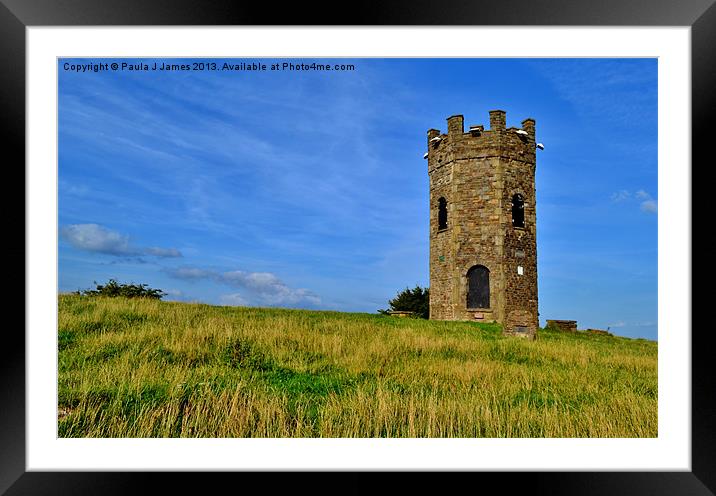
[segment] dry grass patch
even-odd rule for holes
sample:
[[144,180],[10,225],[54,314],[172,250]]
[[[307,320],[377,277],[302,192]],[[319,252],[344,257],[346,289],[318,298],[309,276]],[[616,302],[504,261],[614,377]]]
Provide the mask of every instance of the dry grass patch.
[[59,370],[58,429],[62,437],[657,437],[657,343],[606,336],[541,331],[537,342],[501,337],[499,326],[459,322],[436,322],[366,314],[256,308],[234,308],[145,300],[62,295],[59,299],[58,344]]

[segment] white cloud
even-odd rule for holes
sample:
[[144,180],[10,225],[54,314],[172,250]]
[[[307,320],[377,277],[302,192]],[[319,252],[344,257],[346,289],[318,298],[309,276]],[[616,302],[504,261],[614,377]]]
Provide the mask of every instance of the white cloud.
[[[181,267],[173,269],[165,269],[166,273],[175,278],[187,280],[194,280],[207,279],[238,288],[246,289],[252,297],[249,301],[270,306],[303,305],[313,306],[321,304],[322,300],[318,295],[305,288],[291,288],[274,274],[266,272],[252,272],[237,270],[233,271],[221,272],[215,270],[192,267]],[[249,304],[248,296],[235,295],[224,295],[228,298],[241,298],[241,305]]]
[[234,286],[246,288],[254,292],[261,302],[270,305],[287,305],[307,303],[316,305],[321,303],[321,299],[309,290],[301,288],[295,289],[289,287],[274,274],[263,272],[230,271],[221,274],[221,280],[226,283]]
[[164,301],[187,301],[189,299],[185,293],[180,290],[176,289],[167,289],[163,290],[165,294]]
[[[632,194],[634,199],[641,200],[640,205],[641,211],[649,213],[657,213],[657,201],[651,197],[649,193],[642,189],[641,189]],[[633,197],[628,190],[620,190],[611,194],[611,200],[616,203],[624,201]]]
[[635,197],[641,200],[643,200],[640,205],[641,211],[649,213],[657,213],[657,201],[652,198],[650,194],[643,190],[640,190],[635,193]]
[[67,241],[74,247],[81,250],[112,255],[119,256],[138,255],[139,252],[130,248],[128,236],[110,230],[96,224],[77,224],[63,227],[60,231],[61,237]]
[[142,255],[148,255],[165,258],[170,257],[182,257],[181,252],[175,248],[143,247],[131,246],[129,236],[96,224],[75,224],[62,227],[59,235],[73,247],[81,250],[115,256],[128,257]]
[[164,271],[174,278],[188,280],[195,280],[216,278],[218,275],[215,271],[207,270],[194,267],[180,267],[178,268],[165,269]]
[[619,202],[627,199],[631,196],[630,195],[629,191],[625,190],[621,190],[612,194],[611,199],[615,202]]
[[255,272],[231,271],[223,273],[222,277],[227,283],[250,288],[260,292],[273,292],[284,285],[276,275],[264,272]]
[[657,213],[657,204],[656,200],[651,199],[642,202],[640,207],[643,212],[652,213]]
[[234,293],[232,294],[226,294],[221,296],[221,301],[223,305],[234,306],[247,306],[248,302],[238,293]]
[[174,248],[149,247],[144,249],[144,254],[151,255],[159,257],[168,258],[183,257],[180,251]]

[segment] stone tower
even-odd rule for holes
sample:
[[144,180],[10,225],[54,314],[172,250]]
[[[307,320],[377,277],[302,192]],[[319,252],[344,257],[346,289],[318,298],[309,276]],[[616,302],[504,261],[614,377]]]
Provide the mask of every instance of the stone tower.
[[535,339],[538,326],[538,303],[536,249],[535,175],[536,159],[535,120],[525,119],[521,128],[506,128],[506,112],[499,110],[490,111],[490,130],[481,125],[471,126],[465,133],[463,115],[455,115],[447,119],[447,135],[434,128],[428,131],[428,170],[430,186],[430,318],[441,320],[464,320],[502,323],[505,334]]

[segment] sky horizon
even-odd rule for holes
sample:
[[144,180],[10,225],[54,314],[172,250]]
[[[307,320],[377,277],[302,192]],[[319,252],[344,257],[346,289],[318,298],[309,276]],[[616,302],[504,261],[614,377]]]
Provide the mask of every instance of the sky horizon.
[[[607,329],[620,336],[657,340],[657,213],[657,60],[649,59],[132,59],[138,70],[76,70],[78,65],[125,63],[128,59],[59,59],[58,64],[58,227],[59,293],[87,289],[111,279],[163,289],[170,300],[226,305],[271,306],[374,313],[405,287],[429,286],[428,185],[425,133],[432,127],[445,132],[449,115],[464,114],[466,126],[489,123],[488,110],[505,109],[508,128],[529,117],[536,119],[536,137],[546,148],[538,151],[536,174],[537,249],[540,325],[548,319],[576,319],[580,328]],[[271,63],[353,64],[352,71],[270,70]],[[156,64],[230,63],[228,70],[150,70]],[[235,66],[239,62],[267,64],[267,71]]]

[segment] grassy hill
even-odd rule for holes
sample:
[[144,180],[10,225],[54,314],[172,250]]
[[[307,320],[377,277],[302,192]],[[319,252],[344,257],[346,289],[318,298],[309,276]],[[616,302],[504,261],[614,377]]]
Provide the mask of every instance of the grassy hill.
[[58,423],[60,437],[618,437],[657,437],[657,342],[541,330],[537,342],[501,337],[499,326],[464,322],[438,322],[367,314],[256,308],[223,307],[149,300],[60,295],[58,331],[59,365]]

